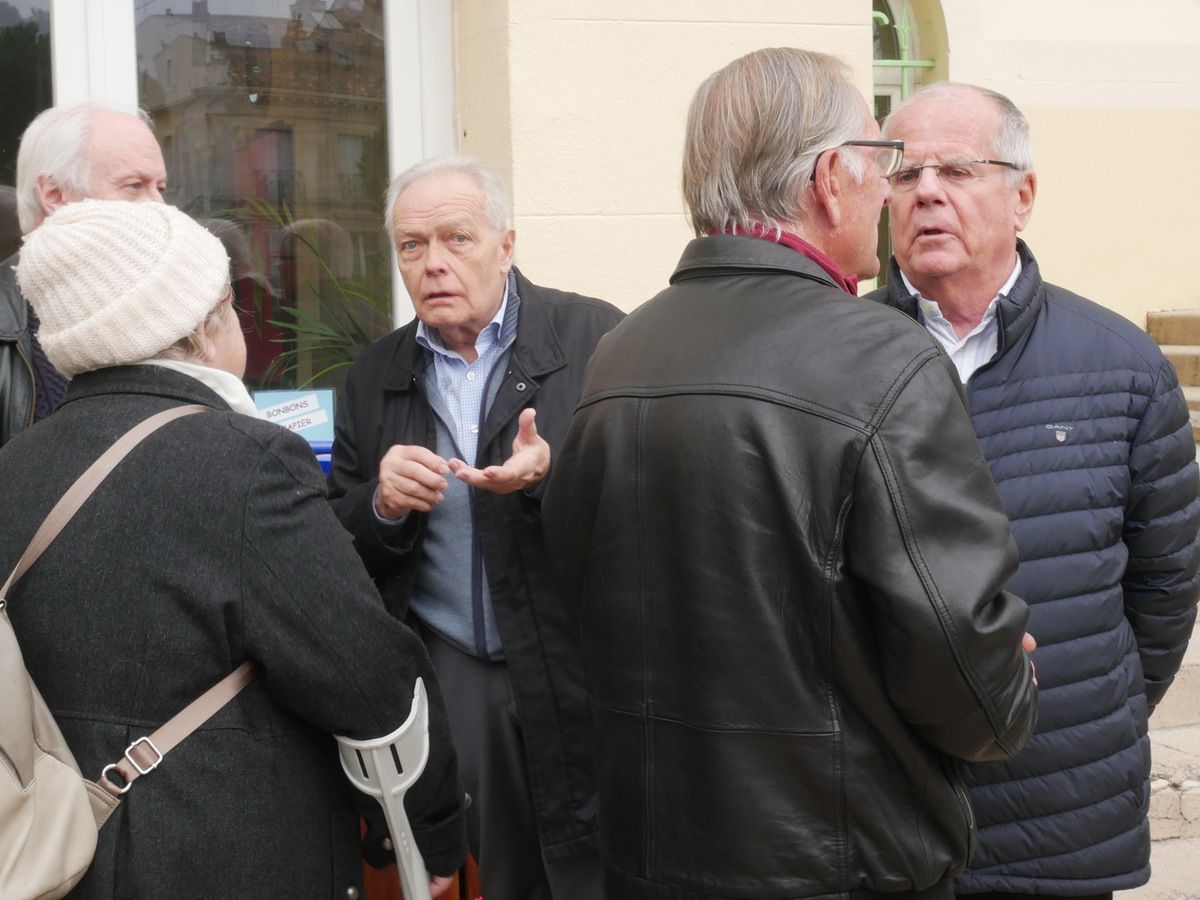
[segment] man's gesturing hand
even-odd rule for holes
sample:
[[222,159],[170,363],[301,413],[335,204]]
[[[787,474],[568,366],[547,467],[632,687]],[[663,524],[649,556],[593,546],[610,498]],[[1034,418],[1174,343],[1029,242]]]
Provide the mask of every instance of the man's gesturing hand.
[[375,497],[375,511],[383,519],[399,519],[412,510],[427,512],[442,500],[447,484],[445,477],[451,471],[448,462],[423,446],[392,445],[380,462],[378,490]]
[[522,411],[519,418],[517,436],[513,444],[513,454],[502,466],[489,466],[481,471],[456,458],[449,461],[450,470],[461,480],[472,486],[501,494],[527,489],[538,484],[545,477],[550,464],[550,448],[547,442],[538,436],[535,423],[536,410],[530,408]]

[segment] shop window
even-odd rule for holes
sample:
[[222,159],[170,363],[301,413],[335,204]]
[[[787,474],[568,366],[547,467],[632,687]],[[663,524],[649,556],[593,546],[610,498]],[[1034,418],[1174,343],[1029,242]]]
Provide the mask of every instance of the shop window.
[[52,104],[49,0],[27,0],[18,4],[0,0],[0,262],[18,251],[20,243],[14,188],[17,152],[21,135],[28,124],[38,113]]
[[316,386],[338,387],[357,352],[391,329],[391,252],[382,229],[383,194],[388,183],[382,0],[136,0],[136,33],[140,103],[150,114],[168,157],[168,201],[194,215],[222,239],[231,257],[235,294],[248,346],[247,384],[252,388]]

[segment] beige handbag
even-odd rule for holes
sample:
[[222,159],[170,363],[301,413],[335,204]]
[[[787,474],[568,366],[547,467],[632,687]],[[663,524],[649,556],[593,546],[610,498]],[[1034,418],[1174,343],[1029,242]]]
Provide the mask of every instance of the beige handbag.
[[107,765],[96,783],[84,778],[54,719],[25,668],[17,639],[6,612],[8,591],[40,555],[112,469],[143,439],[173,419],[211,409],[201,405],[188,405],[158,413],[131,429],[83,473],[52,509],[0,591],[0,675],[4,696],[0,706],[0,898],[7,900],[54,900],[67,894],[84,875],[95,853],[98,833],[134,780],[156,768],[164,755],[234,697],[255,676],[253,665],[246,662],[148,737],[137,738],[118,762]]

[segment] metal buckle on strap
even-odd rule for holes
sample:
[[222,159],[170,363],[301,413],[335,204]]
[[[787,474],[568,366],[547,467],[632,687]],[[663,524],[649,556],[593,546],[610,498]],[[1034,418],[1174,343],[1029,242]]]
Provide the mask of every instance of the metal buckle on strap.
[[118,769],[116,763],[106,765],[103,769],[99,782],[102,787],[115,797],[119,797],[128,792],[133,782],[127,782],[122,786],[118,787],[115,783],[108,778],[108,772]]
[[[154,770],[162,762],[164,755],[146,735],[138,738],[127,747],[123,755],[137,771],[141,775],[145,775]],[[144,768],[140,765],[134,757],[132,752],[138,745],[143,743],[149,747],[157,757],[154,761]]]
[[[123,755],[140,775],[145,775],[154,770],[162,762],[164,755],[149,737],[143,736],[132,742],[126,749]],[[118,763],[113,763],[105,766],[102,771],[99,784],[111,794],[118,797],[127,793],[132,785],[132,780],[126,780],[123,786],[119,786],[108,777],[109,773],[114,770],[124,779],[123,775],[118,767]],[[133,751],[140,744],[145,744],[157,757],[153,762],[144,767],[134,758]]]

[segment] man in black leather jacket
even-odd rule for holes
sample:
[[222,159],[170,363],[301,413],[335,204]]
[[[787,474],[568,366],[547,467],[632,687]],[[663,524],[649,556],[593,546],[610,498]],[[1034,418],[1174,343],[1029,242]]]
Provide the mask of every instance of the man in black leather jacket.
[[597,735],[601,836],[609,898],[794,898],[945,897],[970,856],[975,826],[954,760],[1003,760],[1020,749],[1033,728],[1036,690],[1025,641],[1026,604],[1001,589],[1017,565],[1008,525],[971,428],[953,366],[928,335],[894,311],[853,297],[856,278],[875,274],[876,223],[902,148],[880,144],[877,125],[840,63],[822,54],[780,48],[751,53],[710,77],[693,100],[686,137],[683,188],[696,234],[665,291],[636,311],[599,343],[543,505],[551,559],[560,560],[563,597],[580,627],[586,682]]
[[17,287],[13,270],[16,260],[14,255],[0,264],[0,446],[34,421],[34,393],[33,338],[29,322],[29,308]]
[[[86,198],[161,202],[167,179],[162,153],[144,115],[89,102],[44,109],[28,126],[22,136],[17,163],[16,201],[21,233],[28,234],[59,206]],[[0,446],[30,425],[53,412],[65,392],[66,381],[47,360],[36,340],[37,320],[18,288],[14,271],[18,257],[14,255],[0,263]]]

